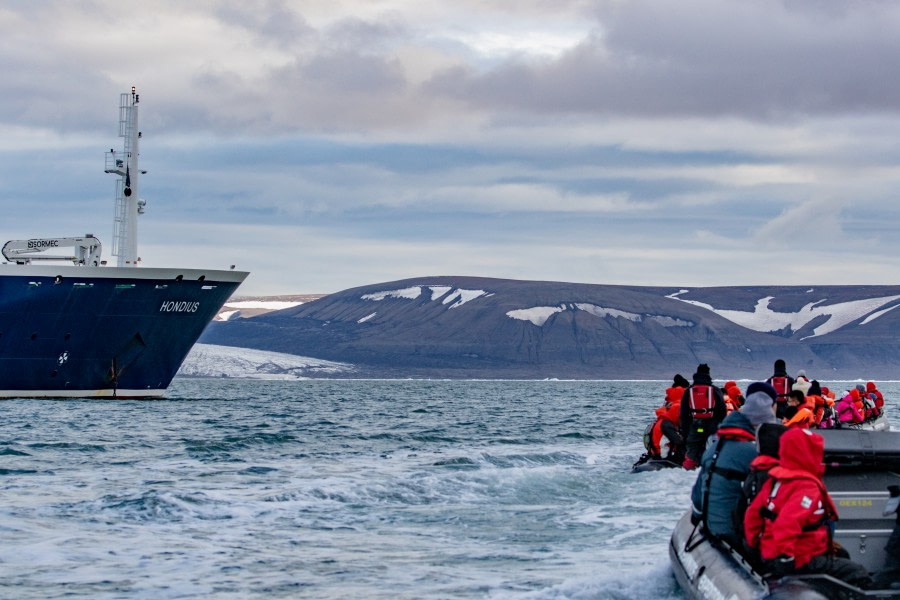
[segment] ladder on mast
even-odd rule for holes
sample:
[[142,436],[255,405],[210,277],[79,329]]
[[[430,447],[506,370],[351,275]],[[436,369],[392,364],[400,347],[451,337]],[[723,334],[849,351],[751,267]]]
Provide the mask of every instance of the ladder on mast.
[[124,148],[120,154],[111,148],[106,154],[106,165],[105,172],[117,175],[113,225],[112,255],[117,257],[117,266],[137,266],[139,259],[137,255],[137,217],[144,212],[145,202],[138,197],[138,175],[146,172],[139,171],[138,162],[140,133],[138,129],[138,110],[139,96],[133,86],[131,92],[120,94],[119,123],[119,137],[124,138]]

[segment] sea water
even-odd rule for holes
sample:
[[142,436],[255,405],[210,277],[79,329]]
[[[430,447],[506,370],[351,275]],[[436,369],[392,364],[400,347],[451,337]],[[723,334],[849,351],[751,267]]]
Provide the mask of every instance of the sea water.
[[[632,475],[629,468],[642,452],[641,435],[663,397],[666,382],[538,381],[395,381],[175,379],[166,401],[18,400],[0,401],[0,598],[76,598],[435,598],[588,599],[682,598],[669,568],[667,542],[673,525],[686,508],[695,474],[676,469]],[[900,384],[882,384],[891,414],[897,414]]]

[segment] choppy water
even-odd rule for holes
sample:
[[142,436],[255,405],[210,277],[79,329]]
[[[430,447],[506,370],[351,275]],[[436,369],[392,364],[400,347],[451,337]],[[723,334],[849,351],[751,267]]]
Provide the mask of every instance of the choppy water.
[[[177,379],[164,401],[12,400],[0,402],[0,596],[7,598],[572,598],[682,598],[669,569],[666,545],[671,528],[686,506],[693,475],[677,470],[631,476],[629,467],[642,451],[641,433],[663,393],[664,382],[241,381]],[[900,385],[883,384],[892,413]]]

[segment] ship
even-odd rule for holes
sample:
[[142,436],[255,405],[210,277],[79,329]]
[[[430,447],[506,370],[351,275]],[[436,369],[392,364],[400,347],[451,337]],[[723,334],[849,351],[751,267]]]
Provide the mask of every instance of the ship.
[[146,172],[139,169],[139,143],[142,137],[138,125],[139,96],[134,87],[120,96],[118,136],[124,138],[124,149],[106,151],[105,172],[116,177],[111,256],[117,257],[113,265],[102,259],[102,242],[91,233],[83,236],[11,240],[2,247],[4,261],[0,266],[0,398],[162,398],[195,341],[249,273],[234,269],[142,268],[138,250],[137,220],[147,204],[138,197],[138,182]]

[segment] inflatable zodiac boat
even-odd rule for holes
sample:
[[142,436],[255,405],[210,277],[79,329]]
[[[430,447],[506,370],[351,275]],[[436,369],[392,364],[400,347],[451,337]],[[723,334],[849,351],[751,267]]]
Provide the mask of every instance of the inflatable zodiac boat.
[[[825,439],[826,486],[838,509],[840,519],[837,523],[834,538],[850,555],[851,559],[863,565],[874,575],[884,569],[887,558],[885,547],[895,528],[900,528],[900,518],[896,513],[897,498],[891,498],[889,486],[900,486],[900,432],[855,429],[817,430]],[[768,580],[737,552],[718,542],[712,543],[701,529],[691,524],[690,509],[678,522],[671,537],[669,551],[674,575],[689,599],[718,600],[773,600],[784,599],[815,600],[883,598],[900,599],[900,580],[882,582],[879,590],[862,590],[826,575],[789,576],[777,581]]]

